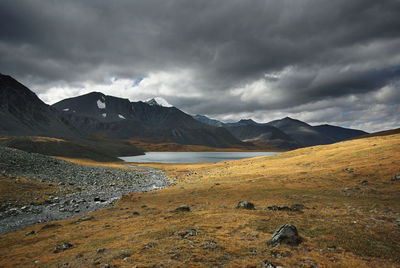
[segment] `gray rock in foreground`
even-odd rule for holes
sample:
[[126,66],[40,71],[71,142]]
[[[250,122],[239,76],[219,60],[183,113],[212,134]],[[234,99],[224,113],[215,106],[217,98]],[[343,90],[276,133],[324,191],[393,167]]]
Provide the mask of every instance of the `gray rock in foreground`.
[[275,246],[281,243],[285,243],[291,245],[297,245],[301,243],[302,241],[301,237],[298,234],[297,228],[294,226],[289,224],[285,224],[278,228],[273,234],[271,238],[267,243],[267,245],[271,246]]

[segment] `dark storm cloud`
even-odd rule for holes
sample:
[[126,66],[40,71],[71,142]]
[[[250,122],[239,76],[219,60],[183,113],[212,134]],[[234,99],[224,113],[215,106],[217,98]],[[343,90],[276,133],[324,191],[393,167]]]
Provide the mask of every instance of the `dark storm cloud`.
[[[335,103],[338,114],[350,107],[334,100],[350,98],[353,94],[362,99],[385,88],[386,92],[399,90],[400,42],[400,0],[378,1],[374,0],[336,1],[305,0],[205,1],[161,0],[131,1],[40,1],[24,0],[18,1],[4,0],[0,6],[0,72],[10,74],[28,84],[37,92],[48,96],[56,94],[54,88],[82,88],[89,83],[96,84],[106,84],[113,77],[132,79],[144,78],[136,90],[142,90],[137,95],[156,92],[178,107],[190,112],[235,118],[247,113],[252,113],[266,119],[261,114],[276,114],[280,111],[290,111],[296,108],[299,115],[323,100],[328,99]],[[395,99],[378,99],[377,104],[392,105]],[[318,111],[306,119],[317,122],[319,118]]]

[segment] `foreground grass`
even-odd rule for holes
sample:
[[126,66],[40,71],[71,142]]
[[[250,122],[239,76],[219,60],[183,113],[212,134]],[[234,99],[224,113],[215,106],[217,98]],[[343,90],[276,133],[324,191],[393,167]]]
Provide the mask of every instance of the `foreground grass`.
[[[301,149],[274,156],[213,164],[168,165],[156,164],[151,166],[165,170],[176,183],[172,186],[156,192],[138,193],[125,196],[113,206],[90,214],[93,219],[79,223],[76,219],[60,221],[58,225],[43,229],[44,224],[28,227],[22,230],[0,236],[0,266],[26,266],[55,267],[64,265],[74,267],[102,266],[106,263],[123,267],[199,267],[219,266],[232,267],[260,267],[262,260],[268,259],[276,265],[289,267],[400,267],[400,228],[395,221],[400,215],[400,181],[390,181],[394,174],[400,174],[400,135],[391,135]],[[295,225],[304,239],[303,243],[296,247],[284,245],[269,248],[266,243],[275,229],[286,222]],[[297,203],[303,204],[306,208],[299,211],[271,211],[264,208],[271,205],[292,205]],[[256,210],[239,210],[234,207],[240,199],[255,203]],[[63,242],[71,243],[74,247],[59,253],[53,253],[55,246]],[[175,208],[182,205],[190,206],[191,212],[174,212]],[[184,235],[187,229],[196,229],[197,235]],[[23,234],[35,229],[36,234],[28,236]],[[360,180],[367,180],[367,184],[360,184]]]

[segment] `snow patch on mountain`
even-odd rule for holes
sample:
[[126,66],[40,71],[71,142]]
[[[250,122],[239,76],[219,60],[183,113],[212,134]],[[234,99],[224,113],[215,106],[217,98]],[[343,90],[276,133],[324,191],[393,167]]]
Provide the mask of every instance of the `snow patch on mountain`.
[[103,118],[104,118],[108,115],[105,113],[102,114]]
[[118,117],[122,119],[126,119],[123,115],[119,114],[118,113]]
[[100,99],[98,100],[97,101],[97,105],[99,109],[105,109],[106,107],[105,101],[103,96],[101,101]]
[[173,107],[173,105],[169,104],[164,98],[158,97],[156,97],[146,101],[146,103],[152,106],[156,105],[166,107]]
[[71,109],[68,108],[66,108],[61,111],[67,112]]

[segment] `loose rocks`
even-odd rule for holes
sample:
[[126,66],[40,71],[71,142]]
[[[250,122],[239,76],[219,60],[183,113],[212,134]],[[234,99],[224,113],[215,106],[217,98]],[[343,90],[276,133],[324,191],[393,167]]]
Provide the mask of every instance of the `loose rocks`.
[[159,189],[169,185],[169,181],[162,171],[150,168],[134,169],[125,169],[106,167],[100,167],[80,165],[38,154],[26,152],[10,148],[0,147],[0,165],[7,176],[23,177],[48,183],[54,186],[58,184],[61,188],[65,185],[75,185],[76,192],[64,195],[60,191],[60,195],[50,198],[42,204],[38,204],[21,208],[10,208],[8,206],[6,211],[0,207],[0,234],[6,233],[33,224],[64,219],[73,218],[105,207],[111,204],[125,194],[141,191],[149,191]]
[[88,221],[94,219],[94,217],[90,216],[85,216],[80,218],[76,221],[79,222]]
[[268,260],[263,260],[262,263],[263,267],[268,268],[276,268],[276,267],[273,263]]
[[248,201],[239,201],[237,206],[235,207],[238,209],[247,209],[251,210],[256,208],[255,207],[254,204]]
[[189,229],[185,231],[178,234],[180,236],[183,238],[191,236],[195,236],[197,235],[197,231],[194,229]]
[[400,174],[397,174],[395,175],[391,178],[391,181],[400,181]]
[[293,204],[293,205],[289,207],[287,206],[277,206],[279,205],[267,206],[266,208],[267,210],[276,211],[300,211],[305,208],[307,208],[302,204]]
[[58,253],[65,250],[73,248],[73,245],[69,243],[65,242],[62,243],[56,246],[54,251],[52,252],[57,253]]
[[190,212],[191,210],[189,206],[180,206],[176,208],[175,211],[178,212]]
[[214,241],[207,241],[203,246],[204,249],[214,250],[219,247],[219,244]]
[[275,211],[279,211],[284,210],[291,211],[292,209],[290,207],[286,206],[280,206],[274,205],[272,206],[267,206],[267,210]]
[[298,234],[297,228],[294,226],[289,224],[285,224],[278,228],[273,234],[271,238],[267,243],[267,245],[271,246],[275,246],[281,243],[285,243],[291,245],[297,245],[301,243],[302,241],[301,237]]

